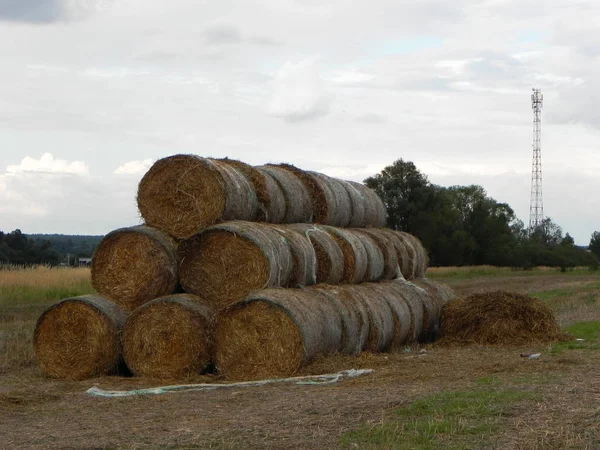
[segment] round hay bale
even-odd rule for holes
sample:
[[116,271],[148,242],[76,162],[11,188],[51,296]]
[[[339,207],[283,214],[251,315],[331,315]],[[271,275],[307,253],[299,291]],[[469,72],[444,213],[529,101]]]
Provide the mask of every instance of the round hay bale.
[[344,258],[344,270],[341,282],[355,284],[362,282],[367,275],[368,263],[368,259],[367,252],[363,244],[357,235],[346,229],[329,226],[322,226],[323,229],[330,234],[341,250]]
[[348,292],[354,297],[357,302],[361,302],[364,305],[369,317],[369,334],[365,350],[372,352],[381,352],[387,350],[393,341],[394,335],[394,319],[393,313],[387,301],[381,297],[378,293],[362,285],[356,286],[347,286]]
[[294,287],[299,287],[316,284],[317,258],[315,250],[309,238],[304,234],[296,231],[288,226],[283,225],[277,226],[273,225],[272,228],[278,232],[287,242],[290,248],[293,260],[294,266],[293,274],[289,286]]
[[360,226],[371,227],[376,227],[378,228],[386,226],[387,216],[387,212],[384,203],[376,192],[372,189],[360,183],[349,181],[349,183],[353,186],[363,199],[364,203],[364,223]]
[[76,380],[108,375],[117,373],[122,360],[120,333],[126,318],[126,313],[111,301],[102,297],[93,295],[85,295],[65,299],[48,308],[37,321],[34,333],[34,350],[42,371],[49,377]]
[[238,303],[220,314],[217,321],[215,362],[218,371],[227,378],[245,380],[292,376],[304,365],[317,356],[335,353],[340,347],[342,335],[342,323],[334,305],[312,291],[293,289],[268,289],[254,294],[246,300]]
[[375,241],[367,234],[361,233],[354,229],[350,230],[350,232],[354,233],[361,242],[364,247],[367,257],[367,269],[365,275],[364,281],[377,281],[383,278],[385,267],[385,261],[383,253]]
[[336,180],[320,173],[308,171],[304,171],[294,166],[287,164],[282,164],[277,166],[289,171],[299,179],[304,185],[310,195],[313,211],[312,217],[314,222],[317,223],[343,227],[348,225],[351,219],[351,204],[349,195],[343,185]]
[[376,230],[380,234],[386,237],[393,246],[395,250],[398,262],[399,272],[396,278],[400,278],[404,279],[409,273],[409,267],[410,259],[407,251],[403,241],[397,234],[397,232],[393,230],[385,228],[380,228]]
[[324,284],[321,284],[307,289],[316,289],[324,291],[337,299],[343,304],[337,308],[341,310],[345,331],[342,338],[342,352],[348,354],[357,354],[366,349],[369,338],[369,313],[367,309],[366,302],[357,300],[357,295],[352,293],[353,286],[345,285],[336,286]]
[[411,282],[421,287],[427,291],[430,295],[441,307],[450,301],[453,300],[457,297],[454,291],[448,286],[430,279],[424,278],[416,279]]
[[186,292],[200,296],[217,310],[243,299],[252,292],[269,287],[287,286],[291,280],[293,268],[293,259],[288,243],[277,231],[267,225],[241,221],[232,221],[211,227],[199,235],[182,243],[180,253],[180,282]]
[[559,328],[552,311],[544,302],[526,295],[514,292],[498,291],[472,294],[467,297],[449,302],[444,306],[442,314],[440,343],[464,345],[472,344],[485,345],[520,345],[536,343],[544,343],[571,339]]
[[344,271],[344,256],[341,249],[332,236],[325,230],[315,225],[305,224],[291,224],[290,227],[296,231],[302,233],[309,238],[315,252],[317,261],[316,280],[317,283],[325,283],[333,285],[340,283],[343,277]]
[[382,282],[380,283],[367,283],[363,286],[373,291],[374,295],[379,295],[388,305],[392,313],[394,327],[393,336],[390,344],[390,348],[399,348],[406,343],[409,339],[411,328],[413,328],[411,311],[404,297],[397,292],[393,282]]
[[391,288],[400,296],[403,298],[410,312],[411,318],[411,324],[406,341],[407,344],[417,342],[423,332],[424,314],[425,313],[423,303],[419,295],[412,286],[408,284],[403,280],[392,280],[390,283]]
[[[405,279],[410,280],[414,279],[417,269],[418,262],[417,260],[418,256],[415,248],[411,239],[407,236],[401,232],[397,231],[393,231],[399,241],[403,247],[407,256],[405,264],[407,271],[403,273]],[[399,252],[399,256],[404,257],[404,255]]]
[[258,203],[253,187],[243,174],[232,166],[218,161],[191,155],[175,155],[158,160],[143,177],[138,187],[137,200],[139,210],[146,223],[151,226],[158,228],[179,239],[189,238],[207,227],[220,221],[237,219],[252,220],[257,217]]
[[198,297],[187,294],[176,294],[156,299],[135,310],[126,321],[123,331],[123,355],[127,365],[134,375],[154,378],[169,379],[183,378],[202,373],[212,360],[212,325],[214,310]]
[[406,284],[412,289],[414,294],[419,298],[423,305],[423,327],[422,332],[419,338],[419,342],[431,342],[437,339],[440,333],[440,322],[442,305],[437,302],[426,290],[411,282],[407,281]]
[[283,198],[285,203],[285,213],[281,223],[303,223],[312,222],[313,212],[313,208],[310,194],[303,183],[290,171],[280,167],[268,165],[256,167],[256,169],[269,176],[275,181],[283,194]]
[[93,256],[91,266],[91,279],[94,289],[100,294],[113,300],[126,310],[131,311],[154,298],[173,293],[176,289],[178,280],[177,259],[177,245],[170,237],[156,229],[146,226],[136,226],[112,231],[101,240]]
[[351,206],[351,218],[348,226],[356,228],[359,227],[364,227],[366,224],[366,200],[364,196],[363,191],[358,189],[354,184],[359,184],[343,180],[338,180],[346,190],[348,194]]
[[285,216],[285,199],[282,190],[270,174],[243,162],[226,158],[216,160],[222,163],[236,169],[240,172],[251,182],[258,201],[258,209],[256,218],[254,220],[261,222],[277,223],[281,223]]
[[406,240],[410,242],[415,252],[415,256],[414,275],[415,278],[423,278],[428,264],[428,258],[427,253],[420,240],[415,236],[411,234],[403,232],[399,232]]
[[391,237],[381,229],[373,228],[365,228],[363,229],[355,229],[356,232],[369,236],[376,244],[382,253],[384,266],[382,277],[384,279],[394,279],[398,277],[403,277],[399,265],[398,254]]

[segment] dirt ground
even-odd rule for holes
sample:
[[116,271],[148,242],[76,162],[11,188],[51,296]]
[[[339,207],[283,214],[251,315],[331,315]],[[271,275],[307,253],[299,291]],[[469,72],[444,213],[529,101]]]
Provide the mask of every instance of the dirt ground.
[[[405,352],[354,357],[333,357],[316,361],[299,375],[329,373],[352,368],[374,368],[374,374],[325,386],[298,386],[292,384],[198,392],[186,392],[118,399],[95,398],[87,395],[86,390],[93,386],[109,389],[127,389],[165,385],[164,381],[112,377],[76,382],[53,381],[44,378],[36,367],[22,368],[0,374],[0,447],[6,449],[138,449],[207,448],[322,449],[339,448],[339,438],[345,432],[366,425],[376,425],[385,421],[392,409],[425,395],[440,391],[473,388],[481,377],[493,376],[505,381],[520,379],[524,390],[528,380],[539,380],[539,376],[552,381],[535,384],[543,399],[528,404],[507,419],[505,431],[481,448],[509,449],[600,448],[600,351],[567,351],[558,355],[550,355],[548,346],[495,348],[476,347],[456,348],[439,347],[434,344]],[[460,294],[499,289],[530,292],[566,289],[597,283],[598,277],[589,275],[554,276],[512,277],[466,280],[439,280],[448,283]],[[599,289],[592,292],[596,302],[582,301],[572,296],[561,297],[552,305],[562,324],[578,321],[600,320]],[[521,352],[542,352],[540,359],[521,358]],[[208,377],[199,377],[195,382],[215,381]]]

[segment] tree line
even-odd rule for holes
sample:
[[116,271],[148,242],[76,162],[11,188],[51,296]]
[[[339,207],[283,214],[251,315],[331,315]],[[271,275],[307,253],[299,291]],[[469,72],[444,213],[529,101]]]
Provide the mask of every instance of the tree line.
[[431,266],[489,265],[528,268],[536,266],[559,267],[564,270],[577,266],[587,266],[598,269],[600,254],[600,232],[594,232],[587,249],[576,246],[572,237],[567,232],[563,237],[563,230],[549,218],[545,218],[538,226],[531,230],[525,227],[508,204],[499,202],[488,196],[483,187],[477,185],[442,187],[431,183],[425,175],[420,172],[412,162],[400,159],[377,174],[363,181],[381,196],[387,208],[389,227],[410,233],[420,238],[428,252]]

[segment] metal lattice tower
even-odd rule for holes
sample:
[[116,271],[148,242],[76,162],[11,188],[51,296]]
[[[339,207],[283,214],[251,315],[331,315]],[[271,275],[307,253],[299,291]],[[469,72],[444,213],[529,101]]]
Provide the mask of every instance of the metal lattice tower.
[[533,113],[533,150],[532,173],[531,189],[530,208],[529,231],[533,230],[542,223],[544,217],[543,210],[542,183],[541,143],[541,112],[543,104],[543,95],[540,89],[534,88],[531,96]]

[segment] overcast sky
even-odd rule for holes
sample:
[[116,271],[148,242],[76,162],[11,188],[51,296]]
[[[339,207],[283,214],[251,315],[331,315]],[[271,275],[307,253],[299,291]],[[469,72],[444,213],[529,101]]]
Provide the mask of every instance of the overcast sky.
[[442,186],[481,184],[494,199],[511,204],[520,219],[528,223],[532,149],[531,87],[541,87],[544,97],[542,144],[544,211],[580,244],[588,244],[592,231],[600,229],[600,139],[600,113],[597,106],[600,90],[600,44],[597,27],[600,1],[516,0],[363,0],[219,0],[0,0],[0,230],[53,233],[102,234],[140,221],[135,204],[136,184],[155,159],[179,152],[240,159],[252,164],[282,161],[359,182],[400,158],[414,162],[431,181]]

